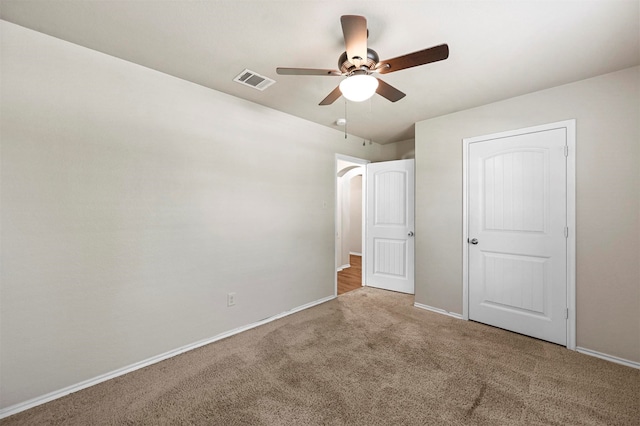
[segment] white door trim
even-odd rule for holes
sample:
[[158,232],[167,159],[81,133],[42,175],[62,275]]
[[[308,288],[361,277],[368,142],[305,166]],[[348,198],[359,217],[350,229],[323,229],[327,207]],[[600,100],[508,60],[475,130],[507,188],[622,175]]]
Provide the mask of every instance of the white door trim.
[[567,326],[567,349],[576,350],[576,221],[576,180],[575,154],[576,150],[576,119],[563,121],[520,129],[463,139],[463,230],[462,234],[463,260],[463,320],[469,320],[469,278],[468,274],[469,250],[468,238],[469,178],[469,144],[491,139],[504,138],[529,133],[534,133],[562,128],[566,129],[567,144],[568,148],[566,176],[567,188],[567,225],[569,230],[567,241],[567,307],[568,311]]
[[[338,265],[337,258],[335,238],[338,231],[338,215],[342,213],[338,211],[338,186],[339,182],[337,174],[338,172],[338,160],[346,161],[364,166],[372,161],[364,159],[358,158],[336,153],[334,160],[334,271],[334,296],[337,296],[338,287],[337,278],[337,268],[341,265]],[[365,269],[366,253],[365,242],[366,204],[366,172],[362,172],[362,177],[362,282],[364,287],[366,285],[365,278]]]

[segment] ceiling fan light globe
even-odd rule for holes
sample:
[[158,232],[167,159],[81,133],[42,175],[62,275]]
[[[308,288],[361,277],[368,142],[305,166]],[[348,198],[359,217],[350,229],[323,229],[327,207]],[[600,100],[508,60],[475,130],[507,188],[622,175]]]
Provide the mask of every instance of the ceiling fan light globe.
[[342,95],[347,99],[354,102],[362,102],[372,97],[378,86],[378,79],[370,75],[355,75],[345,78],[339,85]]

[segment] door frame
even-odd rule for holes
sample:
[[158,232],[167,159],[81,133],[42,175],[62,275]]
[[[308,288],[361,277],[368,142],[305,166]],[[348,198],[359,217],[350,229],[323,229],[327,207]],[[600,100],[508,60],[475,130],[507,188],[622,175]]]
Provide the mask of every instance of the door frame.
[[463,157],[463,230],[462,234],[463,260],[463,320],[469,320],[469,245],[468,241],[469,195],[469,150],[470,144],[484,141],[558,129],[566,129],[566,141],[568,149],[566,153],[566,192],[568,236],[566,240],[567,250],[567,269],[566,273],[567,283],[567,348],[571,350],[576,350],[576,119],[571,119],[552,123],[503,132],[462,139]]
[[334,247],[334,296],[338,296],[338,290],[337,271],[339,267],[337,259],[336,237],[338,230],[338,215],[342,213],[338,209],[338,187],[339,183],[338,176],[338,160],[346,161],[357,164],[365,168],[362,175],[362,234],[362,285],[366,287],[365,274],[366,250],[366,239],[365,230],[366,218],[366,165],[372,161],[336,153],[334,160]]

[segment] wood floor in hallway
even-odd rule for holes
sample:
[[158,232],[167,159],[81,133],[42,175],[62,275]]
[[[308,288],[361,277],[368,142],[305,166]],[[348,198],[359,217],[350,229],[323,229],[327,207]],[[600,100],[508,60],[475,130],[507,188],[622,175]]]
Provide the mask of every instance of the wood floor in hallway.
[[362,287],[362,257],[357,255],[350,255],[350,267],[338,272],[338,296],[345,293]]

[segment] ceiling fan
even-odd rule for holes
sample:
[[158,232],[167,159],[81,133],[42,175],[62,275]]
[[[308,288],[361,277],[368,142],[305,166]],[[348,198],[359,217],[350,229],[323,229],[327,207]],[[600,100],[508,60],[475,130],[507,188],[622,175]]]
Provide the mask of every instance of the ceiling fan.
[[341,21],[346,50],[340,57],[338,61],[339,70],[277,67],[276,72],[280,75],[307,75],[330,76],[347,76],[319,105],[330,105],[342,95],[347,99],[358,102],[369,99],[375,92],[394,103],[407,95],[372,74],[385,74],[446,59],[449,55],[449,49],[447,44],[443,44],[386,60],[380,61],[377,52],[367,47],[368,31],[366,17],[354,15],[343,15]]

